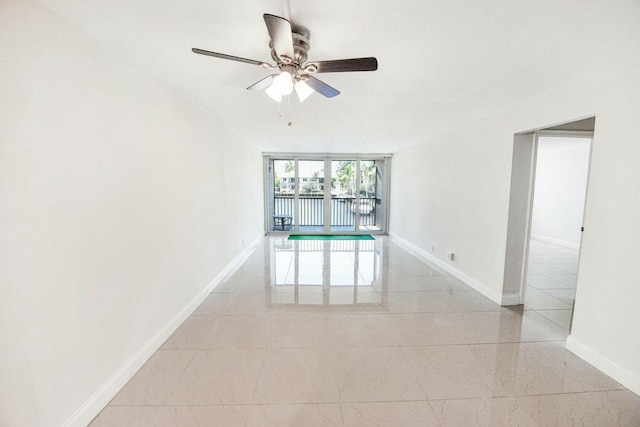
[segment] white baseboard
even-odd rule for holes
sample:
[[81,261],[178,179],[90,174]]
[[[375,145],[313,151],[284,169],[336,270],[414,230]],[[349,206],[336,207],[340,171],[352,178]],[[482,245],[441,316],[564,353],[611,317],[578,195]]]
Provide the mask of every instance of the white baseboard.
[[531,239],[537,240],[548,243],[554,244],[573,249],[578,250],[580,249],[580,244],[578,243],[557,239],[537,234],[531,234]]
[[[424,261],[434,264],[441,269],[452,275],[483,295],[500,305],[513,305],[511,304],[503,304],[503,297],[478,281],[474,279],[447,263],[437,258],[431,254],[399,236],[392,232],[388,234],[395,242]],[[518,301],[516,304],[520,303],[518,297]]]
[[571,335],[566,339],[566,348],[584,360],[615,380],[636,394],[640,395],[640,376],[625,369],[589,347],[583,344]]
[[86,427],[102,410],[157,350],[198,307],[225,277],[235,271],[243,264],[264,236],[260,235],[249,245],[211,281],[203,291],[198,295],[184,308],[174,315],[172,319],[159,330],[90,398],[62,425],[65,427]]
[[501,298],[501,305],[504,306],[509,306],[518,305],[523,303],[522,299],[522,295],[519,293],[512,293],[510,294],[503,294]]

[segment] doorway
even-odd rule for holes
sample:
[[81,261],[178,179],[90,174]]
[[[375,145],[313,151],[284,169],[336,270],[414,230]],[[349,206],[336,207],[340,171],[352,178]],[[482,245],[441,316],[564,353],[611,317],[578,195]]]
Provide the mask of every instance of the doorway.
[[561,135],[545,133],[537,133],[533,201],[525,286],[523,299],[525,310],[532,310],[566,329],[570,330],[576,291],[578,266],[591,146],[592,137],[579,134]]
[[[525,310],[550,310],[539,312],[552,321],[570,330],[575,297],[582,230],[582,218],[586,201],[588,174],[595,124],[595,116],[584,119],[516,134],[514,137],[504,277],[501,305],[506,306],[524,304]],[[547,195],[547,200],[539,201],[534,213],[534,201],[536,194],[536,178],[539,172],[538,192],[542,193],[545,186],[558,190],[574,179],[558,174],[567,170],[556,161],[541,160],[541,169],[537,170],[538,150],[544,158],[546,149],[541,142],[545,138],[566,138],[565,144],[572,142],[580,144],[580,138],[589,147],[579,155],[564,152],[564,162],[568,161],[572,168],[582,168],[582,187],[564,195]],[[578,215],[567,215],[568,204],[574,206],[573,212],[578,211]],[[542,211],[548,218],[537,218],[535,224],[532,217]],[[555,229],[552,223],[544,223],[556,215]],[[577,145],[566,145],[567,151],[572,151]],[[555,172],[550,175],[543,173],[546,168]]]
[[352,234],[365,233],[386,234],[388,213],[388,174],[390,156],[379,156],[362,157],[351,155],[325,155],[321,156],[301,155],[265,155],[265,226],[269,234],[288,233],[323,234]]

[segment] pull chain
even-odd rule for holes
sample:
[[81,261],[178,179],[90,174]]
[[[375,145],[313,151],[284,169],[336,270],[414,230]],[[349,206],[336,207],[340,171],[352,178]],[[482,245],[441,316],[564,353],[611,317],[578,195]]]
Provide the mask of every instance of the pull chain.
[[[291,110],[291,103],[290,99],[291,97],[290,95],[286,95],[282,97],[282,101],[278,104],[279,108],[278,109],[278,114],[280,117],[284,117],[290,114]],[[287,104],[284,107],[283,109],[283,104]]]

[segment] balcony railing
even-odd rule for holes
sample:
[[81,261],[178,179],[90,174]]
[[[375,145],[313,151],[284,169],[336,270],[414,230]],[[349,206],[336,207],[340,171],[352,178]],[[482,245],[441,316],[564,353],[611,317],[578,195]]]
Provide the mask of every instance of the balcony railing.
[[[322,226],[324,217],[324,199],[321,197],[309,197],[299,196],[299,220],[294,222],[301,226]],[[355,219],[356,205],[355,198],[351,197],[331,197],[331,226],[355,226]],[[371,226],[376,225],[376,198],[360,197],[360,225],[365,226]],[[294,196],[274,196],[274,210],[273,215],[287,215],[294,216]]]

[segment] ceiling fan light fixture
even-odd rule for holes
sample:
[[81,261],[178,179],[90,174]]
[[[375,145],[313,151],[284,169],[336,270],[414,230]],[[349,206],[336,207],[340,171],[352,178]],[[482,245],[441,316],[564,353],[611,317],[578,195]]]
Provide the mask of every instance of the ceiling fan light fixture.
[[292,92],[294,88],[293,83],[292,76],[288,71],[283,71],[274,79],[272,86],[275,87],[278,92],[283,96],[288,95]]
[[278,88],[275,84],[271,84],[268,88],[265,89],[265,93],[272,99],[277,102],[281,102],[282,96],[282,95]]
[[304,80],[298,80],[297,82],[296,80],[294,87],[299,100],[301,103],[305,101],[314,91]]

